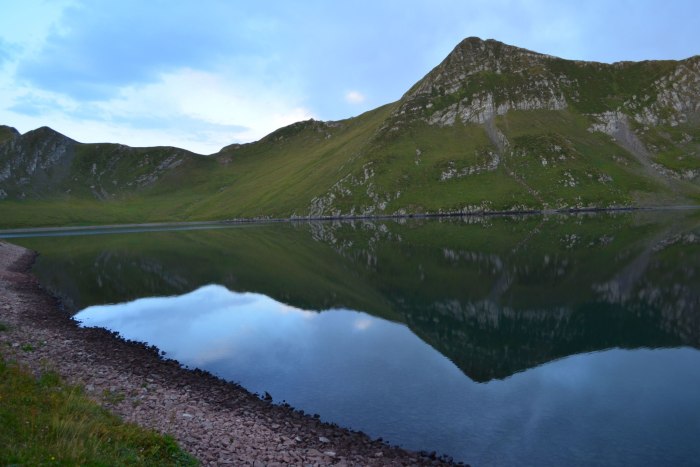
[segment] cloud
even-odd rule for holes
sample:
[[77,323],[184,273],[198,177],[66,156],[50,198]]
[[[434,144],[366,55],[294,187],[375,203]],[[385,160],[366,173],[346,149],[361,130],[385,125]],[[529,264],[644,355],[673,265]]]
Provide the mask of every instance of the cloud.
[[[283,41],[274,40],[280,21],[254,5],[232,5],[226,2],[204,0],[203,4],[175,3],[159,0],[146,3],[126,0],[98,7],[77,3],[57,12],[39,41],[35,41],[13,60],[0,77],[0,118],[26,130],[47,124],[83,142],[110,141],[134,145],[175,145],[202,153],[216,152],[225,145],[256,140],[280,127],[315,116],[305,102],[302,82],[287,56],[276,50]],[[6,48],[0,33],[0,68]]]
[[359,331],[364,331],[370,328],[374,322],[372,319],[366,317],[362,317],[357,319],[356,319],[353,324],[354,329],[358,330]]
[[[252,40],[253,34],[274,26],[252,14],[247,18],[244,7],[235,9],[225,2],[205,1],[203,5],[199,3],[152,1],[123,1],[104,7],[73,6],[64,10],[59,26],[53,28],[39,51],[21,62],[18,67],[17,76],[43,89],[61,93],[80,99],[100,100],[110,97],[122,86],[154,81],[162,73],[185,67],[208,69],[224,60],[230,60],[240,54],[254,54],[263,51]],[[236,20],[243,16],[246,20]]]
[[5,42],[1,39],[0,40],[0,67],[2,67],[3,63],[9,60],[11,56],[10,46]]
[[5,112],[0,112],[1,119],[11,111],[15,116],[7,120],[17,122],[17,114],[24,116],[24,121],[32,121],[35,127],[49,123],[56,129],[81,142],[120,142],[132,145],[172,145],[207,154],[212,153],[229,144],[256,140],[283,126],[316,116],[302,102],[293,86],[232,76],[229,69],[216,73],[183,68],[159,75],[153,82],[121,87],[108,99],[93,101],[81,101],[58,93],[33,89],[22,90],[9,100],[7,95],[0,97],[0,101],[10,100]]
[[357,91],[353,90],[352,91],[348,91],[345,95],[345,99],[348,103],[355,104],[363,103],[366,99],[365,95]]
[[16,103],[11,106],[7,109],[13,112],[27,116],[38,117],[42,115],[46,112],[48,106],[43,103],[35,101],[31,99],[27,99],[27,100]]
[[[161,75],[157,82],[123,88],[111,99],[96,104],[103,114],[115,118],[133,119],[134,115],[159,120],[171,120],[175,115],[178,119],[199,122],[204,125],[237,128],[236,132],[230,134],[231,140],[226,144],[256,140],[282,126],[313,117],[312,112],[301,104],[294,91],[286,88],[281,84],[259,83],[227,75],[185,68]],[[186,125],[182,130],[187,131]]]

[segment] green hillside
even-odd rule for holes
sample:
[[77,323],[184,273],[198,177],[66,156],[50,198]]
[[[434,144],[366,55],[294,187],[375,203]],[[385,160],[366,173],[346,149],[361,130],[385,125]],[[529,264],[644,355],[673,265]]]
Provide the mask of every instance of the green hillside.
[[700,56],[680,61],[625,62],[606,64],[565,60],[490,41],[470,37],[396,102],[349,119],[335,122],[303,121],[278,130],[255,143],[229,146],[208,157],[175,148],[133,148],[112,144],[80,144],[45,127],[20,135],[8,127],[0,127],[0,226],[5,227],[226,219],[246,217],[312,217],[627,207],[700,203]]

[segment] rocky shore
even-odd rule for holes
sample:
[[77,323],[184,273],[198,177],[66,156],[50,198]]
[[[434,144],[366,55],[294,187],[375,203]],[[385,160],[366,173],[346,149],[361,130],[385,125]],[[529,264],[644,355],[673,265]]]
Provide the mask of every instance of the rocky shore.
[[318,418],[261,399],[237,385],[226,382],[204,372],[183,369],[176,362],[163,360],[155,349],[137,343],[124,341],[106,330],[81,328],[60,310],[57,301],[47,293],[29,272],[36,253],[0,240],[0,321],[9,328],[0,333],[0,346],[6,359],[17,360],[37,373],[47,369],[55,370],[71,383],[81,384],[92,398],[126,420],[173,436],[181,446],[207,465],[445,465],[448,460],[391,447],[366,435],[321,422]]

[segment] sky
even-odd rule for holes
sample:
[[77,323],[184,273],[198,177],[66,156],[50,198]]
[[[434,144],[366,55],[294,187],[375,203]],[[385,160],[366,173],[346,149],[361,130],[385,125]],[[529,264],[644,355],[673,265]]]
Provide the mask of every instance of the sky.
[[284,125],[306,119],[337,120],[351,117],[395,100],[448,55],[462,39],[474,35],[565,58],[606,62],[652,59],[681,59],[700,54],[700,3],[695,0],[425,0],[336,0],[248,0],[119,0],[0,0],[0,124],[13,126],[22,133],[46,125],[81,142],[117,142],[134,146],[173,145],[208,155],[229,144],[254,141]]

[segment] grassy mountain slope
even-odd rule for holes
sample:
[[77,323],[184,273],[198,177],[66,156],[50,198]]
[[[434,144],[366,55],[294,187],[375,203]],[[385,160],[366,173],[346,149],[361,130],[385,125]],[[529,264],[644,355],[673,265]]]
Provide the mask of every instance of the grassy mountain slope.
[[21,136],[8,127],[0,128],[0,207],[4,226],[109,223],[249,217],[328,216],[496,211],[700,203],[700,56],[680,61],[623,62],[608,64],[564,60],[492,41],[469,38],[460,43],[446,59],[411,88],[399,101],[339,122],[304,121],[282,128],[255,143],[229,146],[208,157],[173,148],[130,148],[119,145],[79,144],[45,127]]

